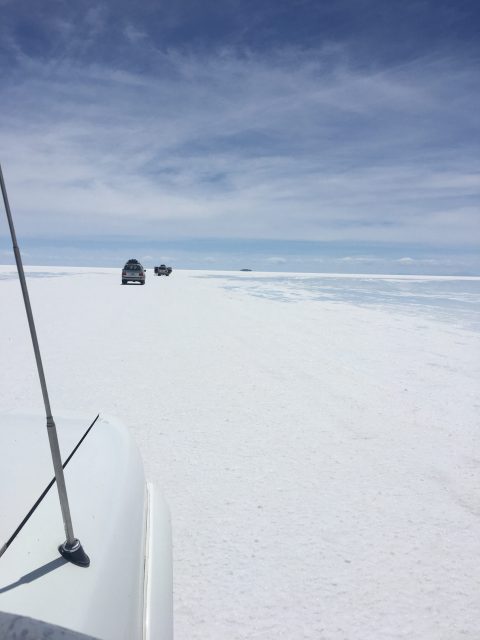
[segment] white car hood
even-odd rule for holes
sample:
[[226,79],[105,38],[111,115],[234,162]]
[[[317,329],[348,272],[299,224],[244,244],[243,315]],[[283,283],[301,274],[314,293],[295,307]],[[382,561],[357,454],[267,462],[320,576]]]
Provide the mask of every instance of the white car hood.
[[[17,537],[0,559],[0,611],[28,616],[102,639],[131,640],[143,636],[143,600],[145,549],[145,525],[147,509],[146,487],[141,458],[126,429],[114,419],[101,416],[65,469],[65,475],[75,535],[79,538],[91,561],[90,568],[82,568],[63,561],[57,549],[65,538],[56,485],[52,487]],[[0,449],[2,453],[2,467],[0,471],[0,546],[5,543],[53,476],[53,472],[44,418],[39,417],[10,415],[0,417]],[[56,418],[62,458],[66,458],[92,421],[93,415],[89,420]]]

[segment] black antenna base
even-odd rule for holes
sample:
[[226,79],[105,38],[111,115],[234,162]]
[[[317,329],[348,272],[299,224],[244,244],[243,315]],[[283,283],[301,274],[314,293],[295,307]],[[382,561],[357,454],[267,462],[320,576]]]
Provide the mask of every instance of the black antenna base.
[[90,564],[90,560],[88,556],[85,552],[79,540],[75,539],[73,543],[64,542],[58,549],[62,557],[68,561],[76,565],[83,567],[88,567]]

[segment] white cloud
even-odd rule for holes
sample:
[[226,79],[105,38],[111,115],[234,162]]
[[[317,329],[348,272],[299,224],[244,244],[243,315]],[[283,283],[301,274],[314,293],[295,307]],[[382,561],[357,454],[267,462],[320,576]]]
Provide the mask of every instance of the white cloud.
[[340,258],[340,262],[353,263],[371,263],[379,261],[383,259],[375,256],[347,256]]
[[284,264],[287,262],[286,258],[279,256],[272,256],[267,258],[264,260],[272,264]]
[[451,262],[447,259],[443,258],[442,260],[431,258],[419,258],[403,257],[395,261],[405,265],[422,265],[426,266],[431,265],[447,265]]

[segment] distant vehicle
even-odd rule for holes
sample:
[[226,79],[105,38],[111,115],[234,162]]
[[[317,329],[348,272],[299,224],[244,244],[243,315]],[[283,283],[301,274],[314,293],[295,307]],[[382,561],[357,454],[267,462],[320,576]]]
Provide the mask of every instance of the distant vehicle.
[[164,263],[159,266],[154,268],[154,270],[155,274],[159,276],[163,275],[168,276],[170,275],[172,271],[172,267],[167,267]]
[[242,268],[241,271],[244,272],[251,272],[252,270],[253,269],[246,268]]
[[136,259],[130,259],[125,265],[122,271],[122,284],[124,285],[129,282],[140,282],[141,286],[145,284],[145,269]]

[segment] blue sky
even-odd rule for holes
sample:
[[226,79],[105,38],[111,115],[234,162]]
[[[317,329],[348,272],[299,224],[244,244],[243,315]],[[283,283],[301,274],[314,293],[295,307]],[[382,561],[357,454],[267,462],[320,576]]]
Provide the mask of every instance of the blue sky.
[[[394,2],[365,0],[312,1],[122,2],[0,0],[0,156],[26,264],[115,265],[134,254],[153,265],[163,257],[179,267],[285,270],[417,273],[480,273],[479,244],[480,141],[479,122],[480,7],[477,2],[431,0]],[[0,263],[12,262],[6,224],[0,221]]]

